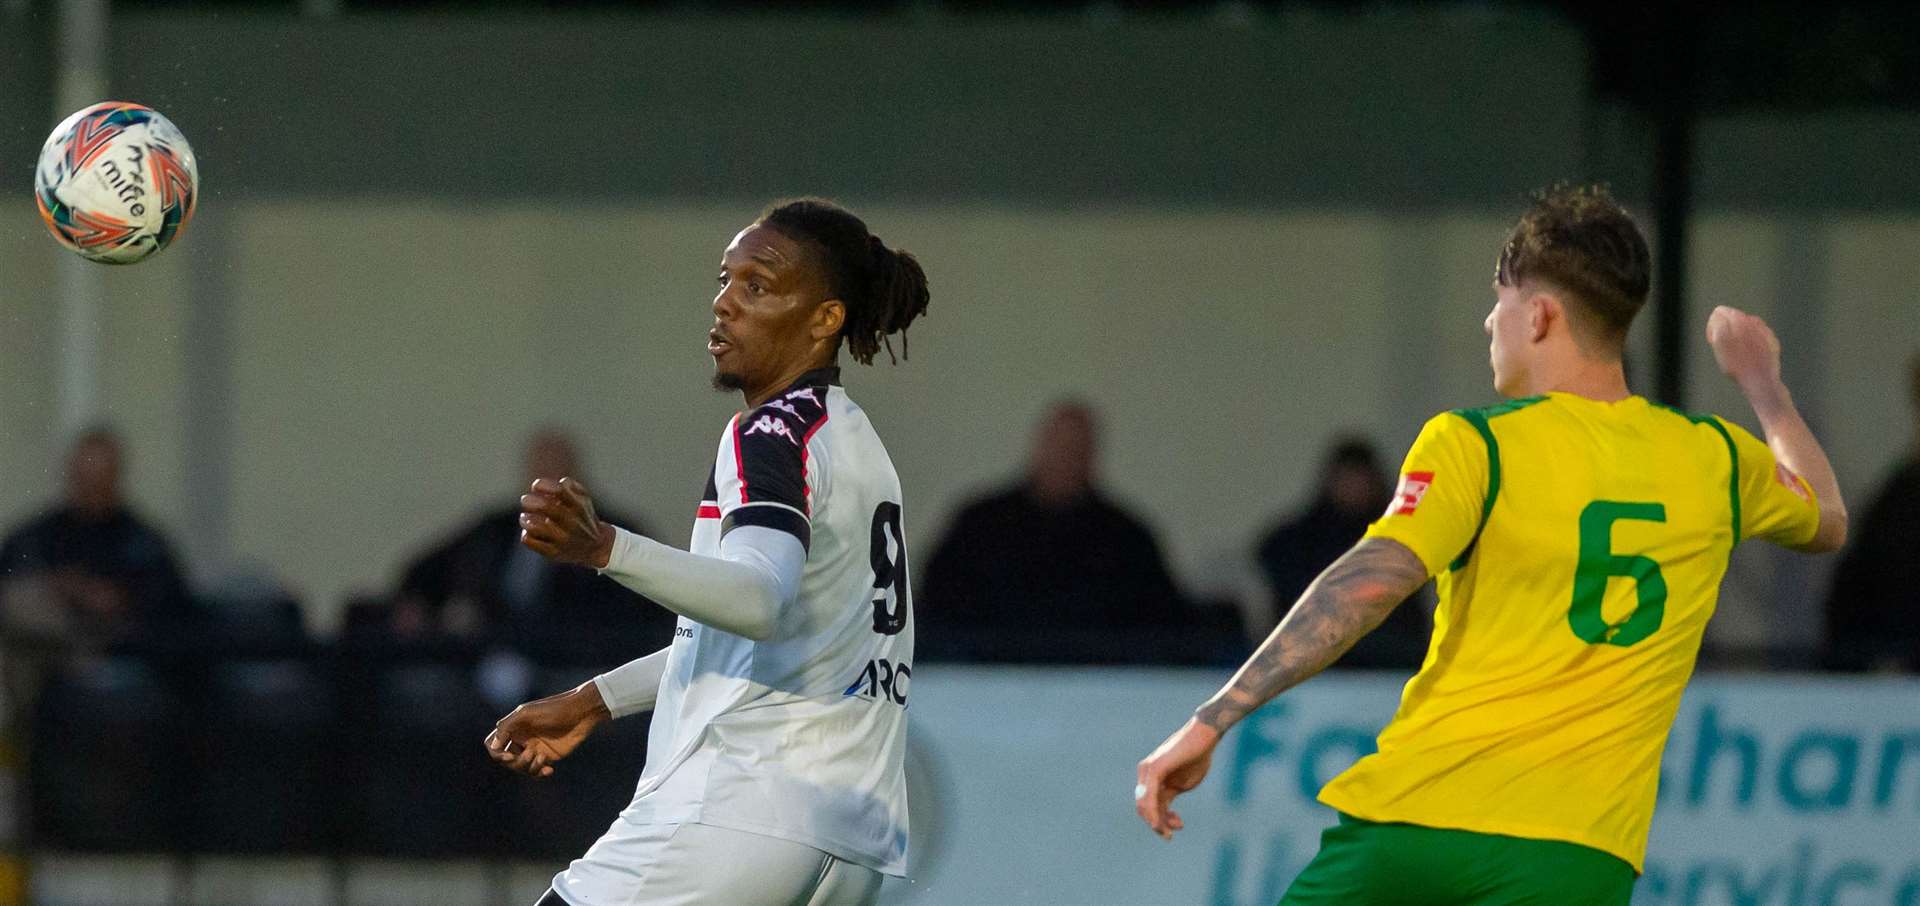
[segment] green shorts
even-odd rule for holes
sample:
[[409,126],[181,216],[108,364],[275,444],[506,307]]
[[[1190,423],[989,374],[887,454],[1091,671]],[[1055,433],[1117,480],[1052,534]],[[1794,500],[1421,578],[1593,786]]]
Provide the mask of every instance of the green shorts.
[[1562,906],[1625,906],[1629,901],[1636,874],[1627,862],[1603,851],[1577,844],[1402,824],[1368,822],[1342,814],[1339,824],[1324,831],[1319,852],[1284,894],[1280,906],[1425,906],[1535,904]]

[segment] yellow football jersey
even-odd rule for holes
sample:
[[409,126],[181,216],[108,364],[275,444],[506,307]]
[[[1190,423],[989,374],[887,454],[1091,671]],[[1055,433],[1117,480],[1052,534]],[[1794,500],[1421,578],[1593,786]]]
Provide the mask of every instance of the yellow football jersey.
[[1487,408],[1446,413],[1429,420],[1408,455],[1394,504],[1366,533],[1404,543],[1436,574],[1439,598],[1430,649],[1373,753],[1324,787],[1320,801],[1362,819],[1574,842],[1615,854],[1641,871],[1664,747],[1734,545],[1756,536],[1794,546],[1811,540],[1819,521],[1814,495],[1805,481],[1778,466],[1768,446],[1735,424],[1660,407],[1636,396],[1612,404],[1555,392]]

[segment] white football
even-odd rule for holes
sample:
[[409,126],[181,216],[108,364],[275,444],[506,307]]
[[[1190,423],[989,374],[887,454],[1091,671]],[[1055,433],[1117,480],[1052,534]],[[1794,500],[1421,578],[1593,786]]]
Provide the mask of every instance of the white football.
[[55,128],[42,148],[35,174],[36,201],[48,229],[61,244],[90,260],[114,265],[139,262],[168,246],[190,222],[199,190],[196,159],[184,136],[165,116],[143,105],[108,101],[75,112]]

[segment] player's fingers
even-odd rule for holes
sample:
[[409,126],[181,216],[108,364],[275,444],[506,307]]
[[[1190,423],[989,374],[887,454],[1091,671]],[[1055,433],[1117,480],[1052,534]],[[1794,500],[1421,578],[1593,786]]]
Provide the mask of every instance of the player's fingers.
[[1145,823],[1157,834],[1164,836],[1163,825],[1160,779],[1154,771],[1143,764],[1140,773],[1140,783],[1135,787],[1136,801],[1136,810]]
[[489,756],[493,761],[510,770],[519,770],[516,763],[525,757],[525,750],[517,745],[512,739],[502,736],[501,741],[497,747],[490,747]]
[[545,557],[552,558],[558,558],[558,547],[548,542],[530,537],[523,530],[521,539],[521,543],[526,547]]
[[565,511],[566,507],[565,501],[556,495],[531,493],[520,496],[520,507],[523,513],[529,513],[546,516]]
[[1154,802],[1155,816],[1154,827],[1155,831],[1162,839],[1171,840],[1174,827],[1171,806],[1174,793],[1163,786],[1154,793]]
[[1735,310],[1725,306],[1720,306],[1715,308],[1708,318],[1706,330],[1707,338],[1710,344],[1717,345],[1725,340],[1728,334]]
[[530,485],[531,492],[536,495],[557,496],[561,490],[560,483],[553,479],[547,478],[537,478]]
[[488,748],[499,758],[509,758],[518,746],[511,734],[504,726],[504,718],[501,725],[489,734],[487,741]]
[[542,768],[539,776],[543,778],[552,776],[554,772],[554,768],[550,765],[549,765]]

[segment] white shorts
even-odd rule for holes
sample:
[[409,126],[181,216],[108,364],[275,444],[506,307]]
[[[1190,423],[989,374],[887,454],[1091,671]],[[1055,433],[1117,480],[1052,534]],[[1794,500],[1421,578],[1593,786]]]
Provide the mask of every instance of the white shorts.
[[612,828],[552,881],[554,891],[571,906],[870,906],[877,902],[883,876],[873,869],[843,861],[810,846],[763,835],[698,824],[638,826],[617,818]]

